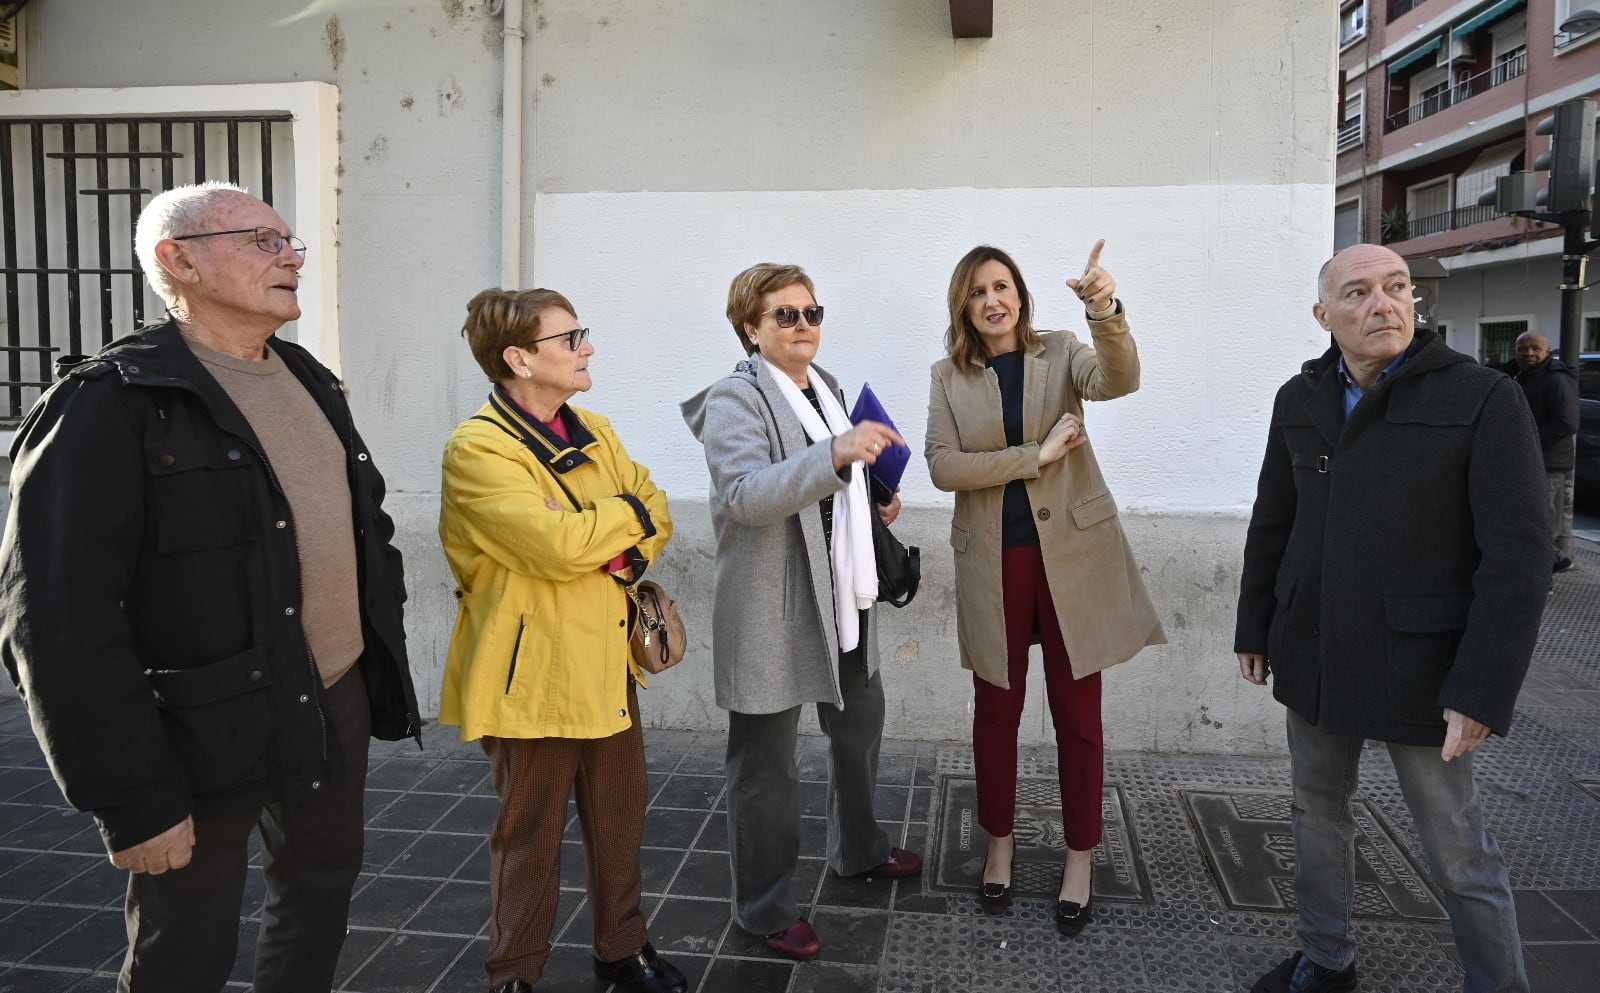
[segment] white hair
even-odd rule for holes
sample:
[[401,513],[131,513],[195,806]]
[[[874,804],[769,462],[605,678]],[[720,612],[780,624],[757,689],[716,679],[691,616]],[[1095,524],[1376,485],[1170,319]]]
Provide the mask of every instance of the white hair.
[[135,230],[135,250],[140,265],[151,286],[170,308],[176,304],[178,287],[155,254],[156,243],[183,233],[199,233],[221,202],[238,197],[250,197],[248,190],[234,183],[222,181],[206,181],[198,184],[179,186],[161,193],[151,200],[140,213]]

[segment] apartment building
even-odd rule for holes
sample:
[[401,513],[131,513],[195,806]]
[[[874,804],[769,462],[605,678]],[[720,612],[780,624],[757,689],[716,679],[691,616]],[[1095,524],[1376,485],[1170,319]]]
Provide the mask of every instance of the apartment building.
[[[1579,97],[1600,97],[1600,0],[1357,0],[1339,5],[1341,95],[1336,143],[1335,248],[1362,241],[1386,244],[1413,262],[1416,271],[1447,274],[1427,292],[1434,323],[1452,346],[1487,362],[1510,359],[1515,336],[1530,328],[1558,338],[1561,230],[1554,225],[1500,215],[1478,200],[1502,175],[1529,168],[1549,146],[1549,138],[1534,134],[1538,123],[1560,102]],[[1585,307],[1585,351],[1600,350],[1600,295],[1592,294]]]

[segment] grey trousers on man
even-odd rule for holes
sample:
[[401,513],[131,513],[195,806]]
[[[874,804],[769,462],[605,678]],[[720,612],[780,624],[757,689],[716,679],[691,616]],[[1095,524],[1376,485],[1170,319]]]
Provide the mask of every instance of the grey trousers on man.
[[364,827],[363,806],[371,723],[367,691],[359,669],[352,669],[326,690],[327,713],[336,730],[346,765],[345,774],[311,798],[195,817],[195,844],[189,865],[157,875],[131,873],[125,904],[126,927],[130,944],[117,984],[118,993],[216,993],[228,982],[236,956],[250,835],[259,825],[267,890],[256,948],[253,988],[258,993],[318,993],[330,990],[345,936],[350,898],[363,862]]
[[1574,488],[1574,469],[1569,469],[1562,471],[1547,471],[1553,519],[1553,547],[1556,559],[1571,559],[1574,551],[1572,523]]
[[[796,752],[800,705],[771,715],[730,712],[726,764],[729,847],[732,865],[733,913],[736,923],[750,933],[769,934],[787,928],[800,914],[792,883],[801,851],[801,794]],[[874,868],[889,858],[890,841],[875,817],[874,804],[885,706],[880,674],[867,678],[860,650],[845,654],[839,666],[843,709],[824,703],[816,704],[820,727],[828,739],[831,772],[826,811],[828,865],[839,875],[852,875]]]

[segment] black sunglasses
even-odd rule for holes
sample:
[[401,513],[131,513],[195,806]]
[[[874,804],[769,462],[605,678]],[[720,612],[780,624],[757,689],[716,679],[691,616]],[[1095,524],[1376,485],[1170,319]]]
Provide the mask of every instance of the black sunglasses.
[[799,320],[803,316],[808,325],[815,327],[821,325],[824,314],[824,307],[820,305],[814,305],[803,308],[797,308],[785,305],[774,308],[759,315],[773,314],[778,327],[786,329],[795,327]]
[[583,342],[588,339],[590,332],[589,328],[578,328],[570,331],[534,339],[530,344],[536,344],[551,340],[563,338],[567,339],[569,349],[574,352],[579,350]]

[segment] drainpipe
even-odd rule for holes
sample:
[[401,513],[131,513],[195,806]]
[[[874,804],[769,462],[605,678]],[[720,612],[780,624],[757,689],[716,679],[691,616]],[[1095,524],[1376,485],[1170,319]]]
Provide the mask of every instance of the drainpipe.
[[523,0],[490,0],[490,14],[503,13],[503,84],[501,210],[501,267],[500,286],[505,289],[519,289],[521,274],[521,205],[523,70],[523,55],[525,35],[523,28]]

